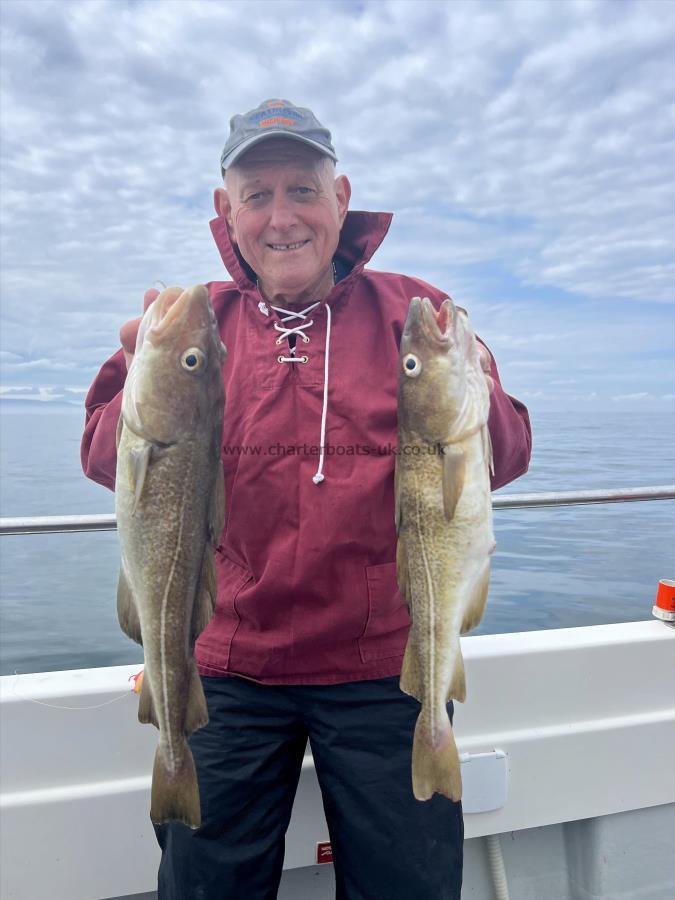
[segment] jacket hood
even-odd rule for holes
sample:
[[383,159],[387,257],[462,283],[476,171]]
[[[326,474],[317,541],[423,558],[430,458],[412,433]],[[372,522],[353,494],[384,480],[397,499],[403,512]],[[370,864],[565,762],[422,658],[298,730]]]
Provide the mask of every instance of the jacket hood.
[[[336,255],[349,269],[363,268],[372,257],[386,236],[394,214],[379,212],[349,211],[341,230]],[[255,287],[256,279],[255,273],[243,258],[237,246],[232,241],[224,218],[216,217],[210,223],[211,230],[225,266],[234,281],[241,290],[249,290]]]

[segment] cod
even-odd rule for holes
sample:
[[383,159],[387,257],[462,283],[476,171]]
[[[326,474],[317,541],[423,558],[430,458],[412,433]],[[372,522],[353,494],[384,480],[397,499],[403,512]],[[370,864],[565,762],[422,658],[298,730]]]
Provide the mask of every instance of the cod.
[[125,383],[117,436],[116,510],[121,552],[121,566],[117,597],[118,618],[123,632],[143,646],[145,663],[137,717],[143,723],[153,723],[160,731],[153,769],[150,816],[154,823],[179,820],[196,829],[201,824],[200,801],[195,765],[186,737],[208,722],[207,705],[193,655],[195,640],[213,616],[216,590],[213,549],[223,528],[224,508],[223,470],[220,456],[224,403],[222,368],[226,354],[205,286],[198,285],[186,291],[174,287],[164,290],[146,312],[140,324],[135,353]]
[[437,313],[429,299],[412,298],[401,341],[398,399],[399,439],[395,478],[397,543],[397,579],[410,611],[411,625],[402,667],[400,689],[420,701],[421,707],[415,729],[412,754],[413,795],[419,800],[429,799],[435,791],[455,801],[461,800],[460,761],[446,705],[452,698],[464,702],[466,691],[460,635],[480,623],[487,598],[491,554],[494,549],[490,487],[492,453],[488,429],[489,393],[479,359],[474,333],[465,312],[445,298]]

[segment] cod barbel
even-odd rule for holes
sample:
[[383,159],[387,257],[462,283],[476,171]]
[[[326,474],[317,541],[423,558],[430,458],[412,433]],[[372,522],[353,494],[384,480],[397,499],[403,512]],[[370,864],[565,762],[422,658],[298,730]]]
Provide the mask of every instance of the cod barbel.
[[397,576],[411,613],[411,624],[399,687],[422,703],[415,730],[412,757],[413,792],[417,799],[426,800],[436,791],[455,801],[461,799],[460,761],[445,703],[452,699],[465,700],[466,687],[459,635],[480,623],[487,597],[491,553],[494,548],[489,472],[492,462],[488,429],[489,395],[468,315],[445,298],[437,314],[428,298],[414,297],[411,302],[401,341],[398,406],[399,448],[396,465]]
[[134,358],[126,380],[117,436],[116,511],[121,550],[121,565],[117,601],[119,623],[126,634],[144,646],[145,666],[137,716],[142,723],[152,723],[160,730],[153,771],[150,815],[154,823],[179,820],[196,829],[200,824],[200,800],[194,761],[186,738],[208,722],[206,702],[193,655],[194,642],[213,616],[216,592],[213,550],[223,526],[224,508],[223,472],[220,455],[224,401],[222,370],[225,354],[206,288],[200,285],[186,291],[176,288],[165,289],[147,310],[140,325]]

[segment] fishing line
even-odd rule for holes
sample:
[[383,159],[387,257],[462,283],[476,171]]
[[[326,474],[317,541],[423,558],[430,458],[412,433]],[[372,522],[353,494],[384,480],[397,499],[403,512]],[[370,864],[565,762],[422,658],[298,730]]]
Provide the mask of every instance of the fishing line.
[[12,693],[19,698],[39,705],[61,710],[91,710],[101,708],[112,704],[120,700],[129,695],[133,696],[134,692],[132,689],[109,700],[99,704],[84,706],[69,706],[54,704],[32,698],[22,694],[17,691],[17,686],[19,674],[16,670],[14,674],[16,678],[12,686]]

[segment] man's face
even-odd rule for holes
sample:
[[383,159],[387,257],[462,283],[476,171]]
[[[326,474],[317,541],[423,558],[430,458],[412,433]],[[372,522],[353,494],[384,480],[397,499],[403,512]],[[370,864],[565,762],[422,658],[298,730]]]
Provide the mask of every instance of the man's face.
[[268,296],[284,296],[289,299],[302,298],[324,286],[328,273],[332,273],[332,258],[338,244],[339,233],[348,209],[350,187],[345,175],[335,179],[333,165],[323,156],[297,141],[273,138],[260,143],[244,155],[226,174],[225,189],[216,190],[215,203],[217,212],[226,219],[232,238],[246,261],[256,273]]

